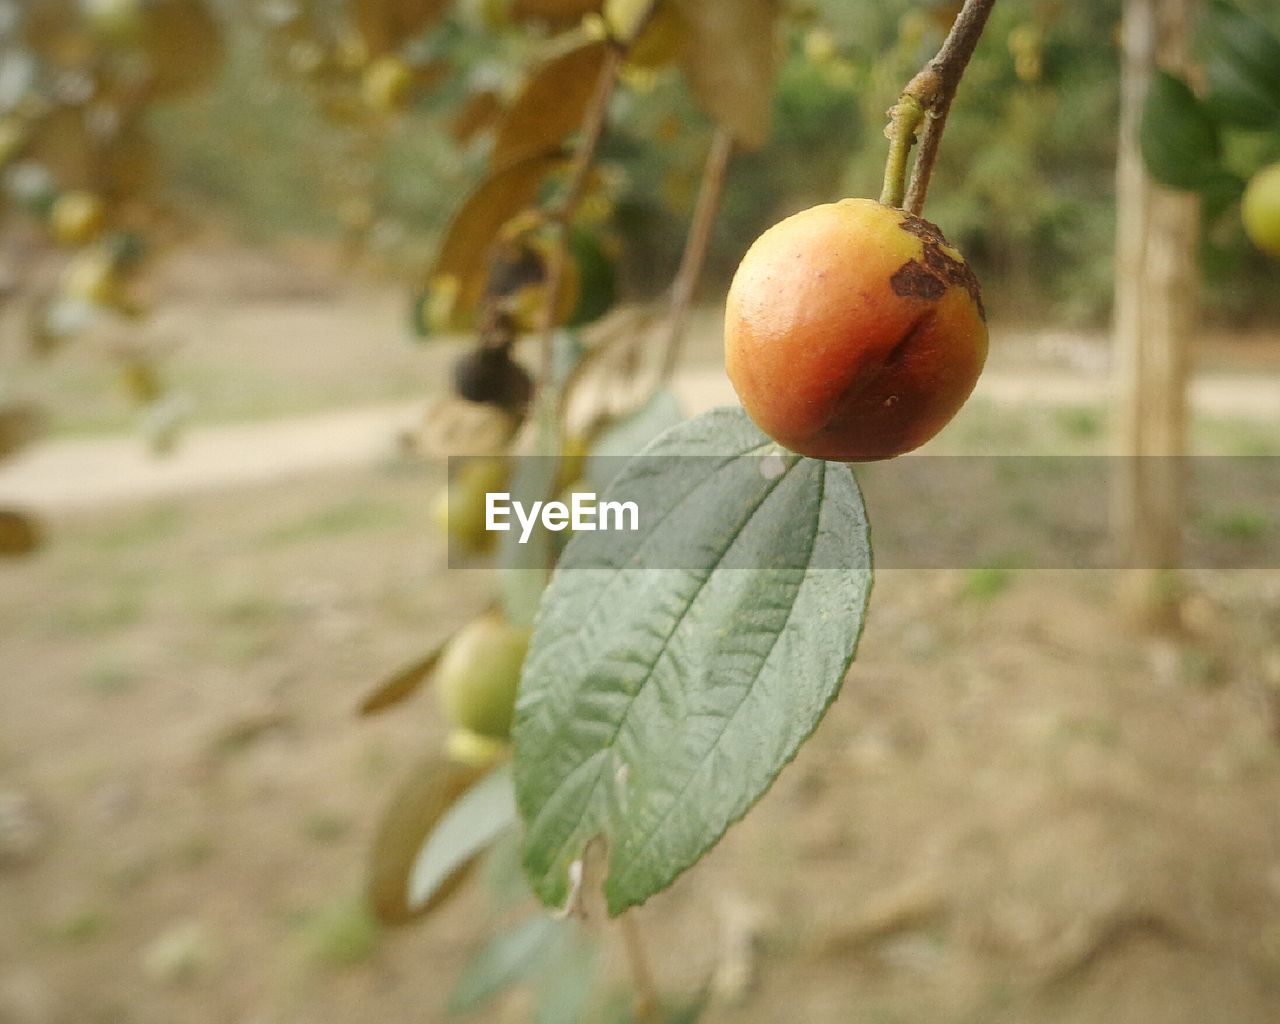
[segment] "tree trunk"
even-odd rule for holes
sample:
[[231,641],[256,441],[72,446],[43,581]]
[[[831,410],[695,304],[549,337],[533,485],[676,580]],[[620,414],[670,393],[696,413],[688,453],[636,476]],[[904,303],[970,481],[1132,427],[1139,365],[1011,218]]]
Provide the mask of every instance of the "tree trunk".
[[1185,71],[1194,0],[1126,0],[1123,19],[1120,133],[1118,151],[1115,323],[1115,399],[1118,454],[1113,495],[1113,534],[1120,565],[1134,567],[1121,572],[1120,600],[1124,611],[1146,627],[1158,628],[1175,625],[1185,492],[1185,460],[1177,457],[1187,453],[1187,371],[1189,342],[1196,326],[1196,247],[1199,218],[1198,196],[1158,186],[1146,172],[1138,147],[1138,129],[1149,83],[1157,66],[1176,73]]

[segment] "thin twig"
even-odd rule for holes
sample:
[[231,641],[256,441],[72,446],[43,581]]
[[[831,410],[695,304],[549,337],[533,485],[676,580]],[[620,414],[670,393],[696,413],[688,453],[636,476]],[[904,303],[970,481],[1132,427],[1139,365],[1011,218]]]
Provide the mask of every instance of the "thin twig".
[[906,197],[905,210],[918,216],[922,211],[950,108],[962,76],[982,34],[995,0],[966,0],[939,52],[928,67],[937,74],[940,83],[934,102],[927,108],[923,132]]
[[619,916],[618,922],[627,961],[632,977],[635,993],[635,1017],[639,1022],[651,1021],[656,1017],[660,1004],[650,967],[642,943],[634,911]]
[[697,200],[680,266],[672,284],[671,300],[661,373],[662,381],[669,380],[674,371],[685,335],[689,311],[703,267],[720,201],[727,169],[733,148],[733,136],[722,127],[716,130],[707,157]]
[[[982,33],[995,0],[966,0],[937,54],[909,83],[889,113],[890,121],[885,133],[890,138],[890,149],[881,201],[918,215],[922,210],[946,121],[957,87]],[[908,187],[903,186],[907,157],[922,121],[925,128]]]
[[[621,376],[637,385],[627,394],[630,399],[625,413],[641,407],[674,372],[685,336],[689,311],[704,264],[733,145],[731,134],[719,128],[712,139],[681,262],[667,295],[644,309],[635,309],[625,323],[617,324],[570,373],[560,395],[560,419],[586,376],[605,360],[613,359],[616,369],[618,356],[634,362]],[[610,395],[605,397],[580,427],[581,436],[589,438],[619,412]],[[653,341],[657,358],[646,358],[640,353]]]
[[546,289],[541,326],[542,341],[540,382],[545,388],[551,380],[554,361],[554,329],[567,256],[567,228],[584,196],[597,150],[606,125],[609,104],[615,89],[624,52],[618,45],[608,45],[593,97],[584,117],[569,183],[559,202],[549,211],[548,220],[554,232],[553,244],[548,262]]

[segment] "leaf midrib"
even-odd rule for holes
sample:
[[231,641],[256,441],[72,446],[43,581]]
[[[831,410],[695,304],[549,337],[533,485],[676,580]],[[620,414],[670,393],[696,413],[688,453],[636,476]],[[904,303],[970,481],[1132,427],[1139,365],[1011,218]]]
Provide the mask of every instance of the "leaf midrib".
[[[587,810],[593,803],[604,773],[603,756],[612,750],[640,695],[652,680],[656,668],[668,651],[671,640],[715,572],[714,566],[700,581],[662,641],[661,646],[636,691],[628,698],[626,707],[608,740],[567,774],[549,794],[529,828],[530,833],[537,831],[557,792],[569,784],[579,772],[595,763],[596,775],[585,795],[579,803],[575,819],[580,824]],[[801,461],[797,461],[772,481],[738,526],[729,533],[727,542],[716,557],[715,567],[721,563],[768,499]],[[615,579],[622,569],[614,569]],[[822,475],[825,485],[825,471]]]
[[[726,733],[751,694],[758,679],[758,674],[751,686],[746,687],[730,713],[725,719],[715,738],[701,757],[688,773],[683,784],[668,808],[654,825],[633,855],[630,866],[618,877],[616,886],[611,879],[606,879],[607,888],[614,890],[623,888],[623,881],[631,877],[640,863],[642,855],[652,843],[675,811],[679,807],[693,780],[718,748]],[[819,474],[820,485],[811,534],[807,546],[810,558],[816,544],[820,525],[822,503],[825,498],[827,473],[824,468]],[[799,600],[799,595],[803,585],[803,579],[795,591],[782,628],[774,634],[769,650],[761,661],[761,666],[767,665],[775,650],[780,639],[789,626]],[[768,498],[767,493],[760,505]]]

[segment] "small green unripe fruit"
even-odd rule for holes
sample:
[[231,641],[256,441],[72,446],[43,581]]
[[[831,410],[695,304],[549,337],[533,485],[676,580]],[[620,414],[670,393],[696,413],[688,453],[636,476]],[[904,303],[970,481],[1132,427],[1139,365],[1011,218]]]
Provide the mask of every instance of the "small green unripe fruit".
[[464,551],[470,553],[483,553],[493,546],[495,535],[486,530],[486,506],[488,493],[505,490],[509,471],[505,460],[498,458],[478,458],[465,463],[448,487],[440,492],[433,505],[432,514],[437,526]]
[[1247,185],[1242,202],[1242,219],[1246,233],[1252,242],[1262,251],[1275,258],[1280,259],[1280,163],[1274,163],[1256,173]]
[[446,742],[446,750],[451,760],[461,764],[478,767],[482,767],[493,763],[507,751],[508,745],[505,741],[481,735],[464,728],[454,728],[449,732]]
[[487,614],[469,623],[451,639],[443,653],[436,672],[435,680],[445,714],[452,726],[491,739],[505,740],[509,736],[520,675],[532,629],[512,625],[496,614]]
[[930,222],[871,200],[849,199],[800,212],[767,230],[747,252],[732,282],[726,305],[725,354],[727,373],[747,413],[766,434],[797,454],[837,461],[868,461],[898,456],[928,441],[955,415],[972,391],[986,358],[988,337],[978,283],[962,257]]

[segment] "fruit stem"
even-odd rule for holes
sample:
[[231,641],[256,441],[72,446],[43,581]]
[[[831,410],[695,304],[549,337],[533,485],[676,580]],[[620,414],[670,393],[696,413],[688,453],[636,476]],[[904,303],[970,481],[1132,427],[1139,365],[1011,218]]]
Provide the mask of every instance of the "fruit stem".
[[[889,114],[890,121],[885,133],[890,137],[890,149],[881,201],[887,205],[898,206],[918,216],[922,211],[950,107],[959,83],[984,29],[995,0],[966,0],[939,51],[910,82]],[[905,172],[905,161],[923,119],[923,130],[909,185],[903,196],[898,184]]]
[[890,121],[885,131],[890,143],[880,201],[884,205],[897,208],[902,207],[906,191],[906,181],[908,157],[915,140],[916,132],[924,118],[924,108],[916,97],[905,92],[889,113]]
[[721,197],[724,182],[734,143],[730,132],[721,127],[716,130],[709,149],[695,208],[680,265],[672,284],[668,326],[661,370],[661,381],[669,380],[674,371],[686,332],[688,313],[703,267]]

